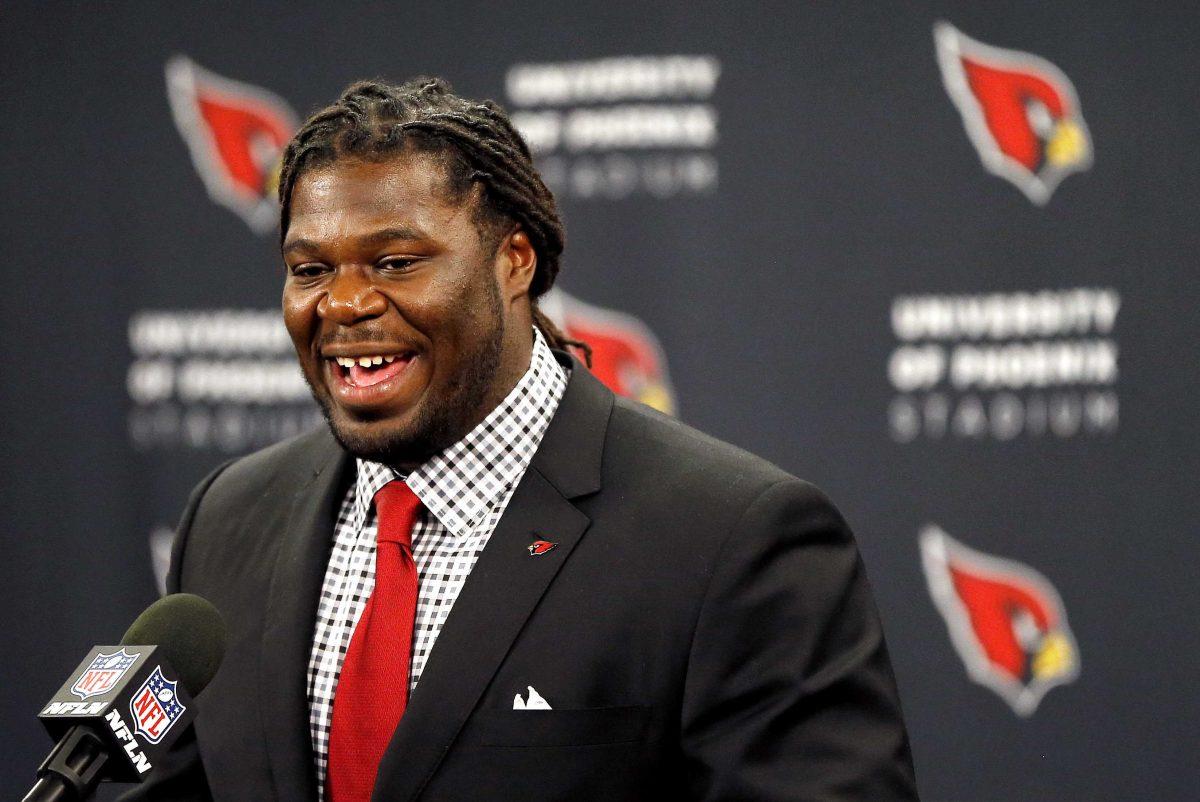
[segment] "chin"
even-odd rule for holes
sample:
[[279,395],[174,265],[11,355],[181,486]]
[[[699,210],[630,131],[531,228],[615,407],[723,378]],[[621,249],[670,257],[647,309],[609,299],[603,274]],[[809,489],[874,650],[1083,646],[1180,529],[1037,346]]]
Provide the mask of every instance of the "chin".
[[350,420],[343,412],[334,411],[326,417],[333,435],[344,448],[356,457],[390,465],[415,465],[425,461],[440,449],[413,426],[402,421],[379,420],[371,421]]

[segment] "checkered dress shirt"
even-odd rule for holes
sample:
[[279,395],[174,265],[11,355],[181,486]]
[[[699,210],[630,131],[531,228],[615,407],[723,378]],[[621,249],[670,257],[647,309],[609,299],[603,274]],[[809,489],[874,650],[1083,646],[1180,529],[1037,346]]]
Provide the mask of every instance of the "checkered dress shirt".
[[[416,686],[428,656],[463,585],[506,508],[514,489],[527,469],[565,390],[568,374],[554,358],[540,332],[536,332],[530,367],[508,396],[466,436],[415,470],[405,480],[424,506],[413,532],[413,551],[418,574],[418,593],[410,670],[410,690]],[[324,798],[332,707],[337,680],[356,624],[373,589],[377,523],[372,498],[385,483],[403,477],[384,464],[358,459],[356,479],[342,503],[334,529],[334,541],[321,592],[307,681],[311,736],[315,753],[319,795]]]

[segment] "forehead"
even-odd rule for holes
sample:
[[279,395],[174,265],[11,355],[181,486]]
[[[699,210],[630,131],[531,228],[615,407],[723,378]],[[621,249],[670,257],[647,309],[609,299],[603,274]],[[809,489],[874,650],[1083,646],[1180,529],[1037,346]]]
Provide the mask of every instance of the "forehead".
[[469,224],[471,199],[454,200],[448,191],[446,170],[435,156],[419,152],[402,154],[380,161],[341,159],[329,164],[306,169],[297,179],[292,191],[287,237],[318,238],[365,228],[388,226],[409,226],[436,235],[445,228]]

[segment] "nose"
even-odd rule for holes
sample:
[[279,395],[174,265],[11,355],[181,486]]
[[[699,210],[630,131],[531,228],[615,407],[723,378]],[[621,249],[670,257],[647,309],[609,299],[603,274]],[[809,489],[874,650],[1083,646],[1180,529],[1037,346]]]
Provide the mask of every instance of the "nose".
[[365,270],[360,268],[347,266],[338,268],[325,294],[318,303],[317,312],[323,318],[337,324],[349,326],[361,320],[379,317],[386,312],[387,300],[373,285]]

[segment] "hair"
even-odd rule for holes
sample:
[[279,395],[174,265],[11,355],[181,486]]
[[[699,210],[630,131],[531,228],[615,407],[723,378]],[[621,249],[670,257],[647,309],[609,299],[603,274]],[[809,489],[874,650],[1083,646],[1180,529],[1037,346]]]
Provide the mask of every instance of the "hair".
[[553,195],[534,168],[529,148],[501,107],[489,100],[477,102],[455,95],[447,82],[434,78],[419,78],[397,86],[374,81],[359,81],[346,88],[336,102],[312,115],[292,138],[283,154],[278,183],[281,239],[289,225],[291,197],[296,181],[306,168],[325,166],[343,158],[380,160],[412,150],[436,156],[446,173],[448,191],[457,202],[476,192],[474,216],[482,241],[496,243],[513,223],[519,224],[529,238],[538,260],[529,291],[533,321],[551,347],[565,350],[568,346],[581,349],[590,367],[592,349],[584,342],[567,338],[539,308],[536,300],[552,287],[559,272],[565,232]]

